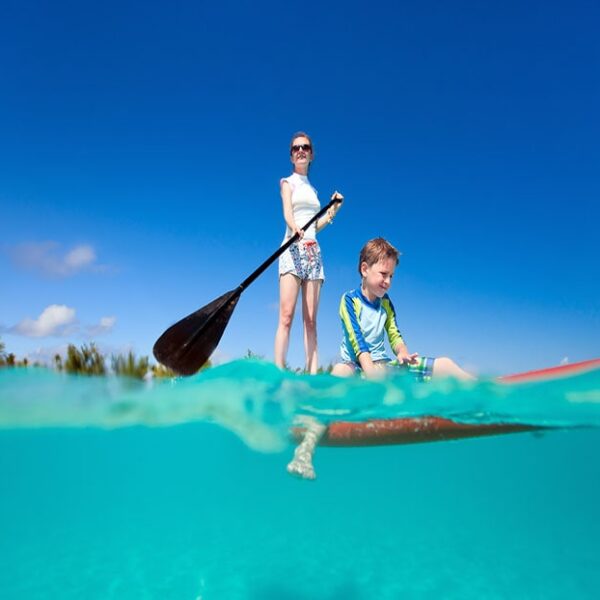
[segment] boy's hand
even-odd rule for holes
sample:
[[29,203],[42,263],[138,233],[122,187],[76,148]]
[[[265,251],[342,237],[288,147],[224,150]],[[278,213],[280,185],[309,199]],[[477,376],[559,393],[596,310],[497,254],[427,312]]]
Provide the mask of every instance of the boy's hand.
[[403,348],[398,351],[397,356],[398,362],[401,364],[412,364],[416,363],[419,355],[418,353],[409,353],[406,348]]

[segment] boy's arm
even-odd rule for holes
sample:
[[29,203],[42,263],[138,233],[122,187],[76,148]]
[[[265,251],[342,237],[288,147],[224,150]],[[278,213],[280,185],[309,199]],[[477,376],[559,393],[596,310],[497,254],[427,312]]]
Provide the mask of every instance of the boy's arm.
[[382,378],[387,374],[384,368],[377,367],[373,361],[370,352],[362,352],[358,357],[358,361],[366,377],[370,379],[375,379]]
[[408,363],[413,364],[418,357],[418,353],[409,353],[406,345],[399,331],[396,320],[396,315],[394,307],[389,297],[386,295],[382,300],[382,305],[386,313],[386,320],[385,327],[391,347],[398,360],[401,364]]

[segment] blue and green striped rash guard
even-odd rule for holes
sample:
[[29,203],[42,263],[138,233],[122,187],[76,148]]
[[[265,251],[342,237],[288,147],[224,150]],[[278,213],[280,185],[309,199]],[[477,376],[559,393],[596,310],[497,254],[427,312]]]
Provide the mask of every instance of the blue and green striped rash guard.
[[390,345],[394,351],[399,343],[404,341],[397,327],[395,311],[392,302],[387,294],[371,303],[364,295],[360,288],[344,293],[341,300],[340,313],[344,336],[340,350],[342,361],[359,364],[358,357],[362,352],[369,352],[373,361],[389,360],[385,348],[384,332],[387,332]]

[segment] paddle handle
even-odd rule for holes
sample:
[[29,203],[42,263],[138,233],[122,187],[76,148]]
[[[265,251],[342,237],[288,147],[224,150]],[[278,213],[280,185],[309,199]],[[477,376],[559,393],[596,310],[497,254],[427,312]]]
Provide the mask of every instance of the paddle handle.
[[[299,239],[300,235],[296,233],[274,253],[268,258],[251,274],[238,286],[237,290],[240,294],[278,258],[284,252],[295,242]],[[312,217],[301,229],[305,231],[331,208],[336,203],[340,203],[342,200],[336,199],[331,201]]]

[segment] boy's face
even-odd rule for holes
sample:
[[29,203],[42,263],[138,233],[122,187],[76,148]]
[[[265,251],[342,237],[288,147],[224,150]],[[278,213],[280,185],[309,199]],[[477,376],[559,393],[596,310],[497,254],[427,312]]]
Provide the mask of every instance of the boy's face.
[[370,266],[365,262],[361,263],[361,274],[363,278],[363,288],[371,298],[382,298],[390,288],[396,265],[396,261],[391,258],[385,258]]

